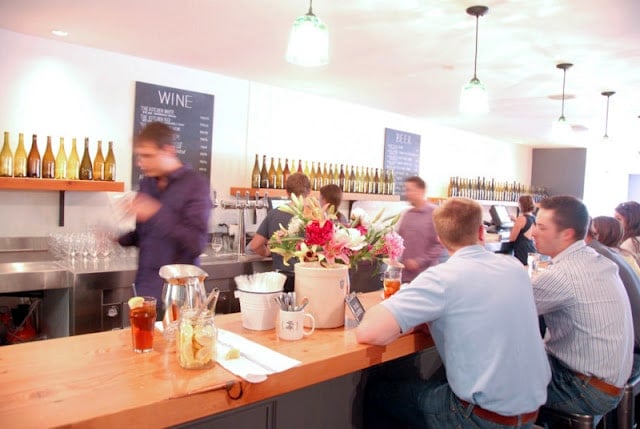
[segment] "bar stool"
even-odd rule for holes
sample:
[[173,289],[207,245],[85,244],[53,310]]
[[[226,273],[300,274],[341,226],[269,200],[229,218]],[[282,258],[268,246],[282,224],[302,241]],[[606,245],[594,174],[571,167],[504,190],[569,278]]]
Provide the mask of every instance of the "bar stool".
[[546,422],[548,428],[553,429],[559,428],[580,429],[595,429],[594,416],[592,415],[572,414],[542,406],[540,409],[538,418],[535,424],[545,427]]
[[626,382],[628,383],[624,387],[623,396],[618,406],[611,414],[615,414],[616,421],[618,429],[633,429],[635,426],[635,411],[636,407],[635,404],[637,396],[640,394],[640,376],[638,376]]

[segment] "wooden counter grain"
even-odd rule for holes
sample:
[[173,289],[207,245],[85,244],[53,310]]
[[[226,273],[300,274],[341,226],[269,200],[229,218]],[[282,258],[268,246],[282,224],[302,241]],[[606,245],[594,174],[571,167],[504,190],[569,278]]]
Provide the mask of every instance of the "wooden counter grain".
[[[80,427],[164,427],[227,411],[353,372],[433,346],[432,339],[422,334],[406,335],[387,347],[361,345],[355,341],[355,331],[342,329],[316,330],[314,334],[299,341],[287,342],[278,339],[275,331],[250,331],[242,328],[240,314],[216,316],[216,325],[303,362],[300,366],[279,374],[270,375],[264,383],[252,384],[241,381],[218,365],[208,370],[187,370],[179,367],[175,353],[175,345],[166,343],[157,332],[153,352],[145,354],[132,353],[130,329],[77,336],[4,347],[0,347],[0,428]],[[231,400],[222,386],[235,382],[233,393],[241,382],[245,394],[238,400]],[[366,308],[380,300],[380,291],[360,295]],[[196,393],[211,388],[218,389]]]

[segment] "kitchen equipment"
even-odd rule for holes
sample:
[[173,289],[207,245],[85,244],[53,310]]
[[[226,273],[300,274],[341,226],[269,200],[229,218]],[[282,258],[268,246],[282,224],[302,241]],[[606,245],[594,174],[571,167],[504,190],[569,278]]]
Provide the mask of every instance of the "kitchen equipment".
[[175,336],[178,324],[181,309],[192,309],[196,310],[204,305],[206,297],[204,285],[204,281],[208,276],[206,272],[199,267],[193,265],[183,264],[173,264],[162,266],[159,271],[159,275],[165,280],[162,296],[165,311],[163,319],[163,325],[165,338],[169,341],[175,340]]
[[286,280],[286,276],[276,272],[269,272],[250,275],[241,275],[234,278],[238,287],[234,294],[240,301],[240,305],[243,327],[253,330],[267,330],[275,328],[276,318],[279,307],[274,298],[280,296]]

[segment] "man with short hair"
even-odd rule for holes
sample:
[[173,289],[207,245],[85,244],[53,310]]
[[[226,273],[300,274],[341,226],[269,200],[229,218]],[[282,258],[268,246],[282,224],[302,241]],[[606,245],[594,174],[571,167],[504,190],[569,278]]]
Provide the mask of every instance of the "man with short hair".
[[550,378],[549,366],[540,334],[530,283],[526,272],[515,258],[487,251],[483,245],[484,233],[482,208],[472,200],[454,197],[435,209],[433,217],[438,237],[451,256],[446,262],[427,269],[411,283],[386,300],[368,310],[356,331],[357,341],[363,343],[385,345],[426,322],[446,369],[447,381],[399,380],[394,377],[387,379],[371,377],[366,389],[365,421],[373,427],[397,427],[401,422],[416,427],[448,428],[457,427],[501,428],[507,426],[525,428],[533,426],[539,406],[545,402],[547,384]]
[[412,208],[403,213],[398,226],[398,234],[403,237],[405,249],[402,256],[402,262],[404,266],[402,277],[402,282],[407,283],[411,281],[428,268],[439,263],[444,254],[444,250],[437,238],[433,223],[433,213],[435,206],[426,201],[426,183],[419,176],[411,176],[404,180],[404,194],[407,201],[411,204]]
[[[272,256],[273,268],[288,276],[285,285],[285,291],[293,291],[294,284],[293,277],[293,269],[294,261],[288,261],[289,265],[285,265],[281,254],[272,254],[268,246],[268,242],[274,232],[278,231],[281,225],[287,227],[292,217],[290,213],[275,209],[277,210],[270,210],[258,228],[254,236],[248,245],[249,249],[259,255],[266,257]],[[311,186],[309,179],[306,175],[299,173],[295,173],[288,176],[285,186],[286,191],[289,198],[293,195],[299,198],[305,198],[310,194]]]
[[[176,153],[174,130],[162,122],[151,122],[134,139],[134,152],[137,164],[145,177],[139,182],[139,190],[128,208],[136,217],[136,229],[119,237],[119,243],[124,246],[139,246],[138,267],[135,284],[138,295],[146,295],[156,297],[160,309],[161,295],[164,282],[158,272],[161,266],[174,263],[191,264],[199,264],[199,257],[206,245],[208,222],[212,206],[209,194],[209,184],[205,177],[181,162]],[[157,316],[162,317],[160,311]]]
[[541,201],[533,236],[539,252],[552,257],[552,264],[533,279],[533,291],[538,313],[544,316],[550,337],[546,344],[552,371],[552,379],[549,385],[546,406],[571,413],[601,415],[616,407],[622,395],[622,389],[631,372],[634,334],[629,303],[615,264],[585,245],[585,240],[589,219],[587,209],[581,201],[571,196],[554,196]]

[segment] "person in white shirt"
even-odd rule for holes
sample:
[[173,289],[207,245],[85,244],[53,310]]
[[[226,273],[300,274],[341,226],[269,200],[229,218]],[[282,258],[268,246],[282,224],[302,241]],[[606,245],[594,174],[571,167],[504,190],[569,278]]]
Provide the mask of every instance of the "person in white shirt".
[[387,300],[368,310],[356,331],[356,339],[362,343],[385,345],[417,326],[427,324],[446,369],[447,381],[401,380],[399,372],[389,371],[392,378],[370,376],[366,387],[365,422],[368,427],[386,428],[409,424],[413,427],[445,428],[464,427],[491,429],[511,426],[525,428],[533,426],[539,406],[545,402],[550,369],[539,332],[536,311],[530,282],[526,271],[515,258],[490,252],[483,247],[484,233],[482,208],[471,199],[453,198],[434,210],[433,219],[437,235],[451,256],[446,262],[429,268]]
[[584,239],[588,230],[589,218],[588,212],[582,201],[570,196],[554,196],[541,201],[533,236],[539,252],[552,257],[552,264],[533,279],[533,291],[538,313],[544,316],[550,337],[546,343],[546,347],[552,371],[552,379],[549,385],[546,406],[571,413],[601,415],[616,407],[622,395],[622,389],[632,370],[634,334],[629,301],[615,264],[586,245]]

